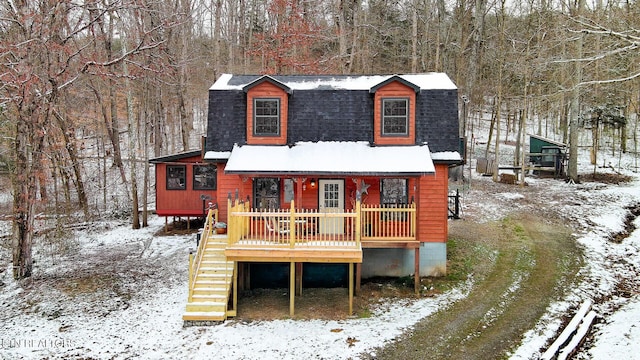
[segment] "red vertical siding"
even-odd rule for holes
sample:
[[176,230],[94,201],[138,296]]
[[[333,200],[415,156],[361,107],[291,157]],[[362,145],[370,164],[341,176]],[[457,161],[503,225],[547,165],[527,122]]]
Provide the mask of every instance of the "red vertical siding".
[[[207,195],[215,201],[217,194],[216,190],[193,190],[193,164],[205,164],[200,161],[200,156],[182,159],[178,162],[166,163],[159,163],[155,165],[156,175],[156,211],[159,216],[193,216],[195,217],[203,215],[203,203],[200,195]],[[166,187],[166,170],[168,165],[184,165],[186,168],[186,186],[184,190],[168,190]]]
[[423,176],[418,179],[417,190],[417,206],[418,226],[417,231],[418,239],[422,242],[446,242],[448,235],[448,166],[443,164],[436,164],[436,174]]
[[[218,198],[219,218],[226,223],[228,214],[228,210],[227,206],[229,194],[231,194],[232,201],[235,201],[236,191],[238,189],[238,195],[240,199],[246,199],[247,195],[251,196],[251,190],[252,182],[250,177],[244,177],[245,181],[243,179],[240,175],[230,174],[225,174],[224,171],[225,164],[218,164]],[[247,192],[247,186],[249,190]]]

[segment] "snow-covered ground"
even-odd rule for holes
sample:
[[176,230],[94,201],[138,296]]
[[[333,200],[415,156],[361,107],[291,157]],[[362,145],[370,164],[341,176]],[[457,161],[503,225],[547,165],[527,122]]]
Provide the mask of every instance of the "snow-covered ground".
[[[640,359],[640,230],[632,230],[620,244],[610,240],[611,235],[625,232],[625,220],[630,211],[629,207],[637,207],[640,203],[640,183],[635,174],[636,179],[628,184],[618,185],[605,185],[594,183],[579,185],[561,184],[557,190],[563,191],[562,187],[573,187],[575,191],[570,203],[563,206],[574,222],[582,224],[583,231],[575,234],[577,240],[583,247],[585,255],[585,265],[581,272],[583,280],[563,301],[551,305],[546,316],[539,322],[538,326],[527,333],[521,346],[514,353],[511,359],[529,359],[538,357],[537,351],[547,343],[558,330],[562,316],[566,314],[572,314],[581,303],[588,300],[594,302],[593,308],[597,314],[599,323],[595,325],[594,330],[585,347],[574,357],[581,359]],[[636,228],[640,228],[640,220],[634,218],[633,223]]]
[[[370,317],[335,321],[316,320],[230,321],[210,327],[183,327],[182,316],[187,296],[187,254],[194,245],[193,236],[155,236],[164,220],[153,217],[149,228],[134,231],[125,223],[100,223],[92,230],[76,232],[71,240],[38,246],[34,277],[19,284],[12,279],[10,264],[0,274],[0,359],[210,359],[347,359],[370,353],[412,327],[417,321],[465,296],[472,284],[468,283],[439,296],[412,301],[382,302]],[[539,351],[559,329],[562,317],[586,299],[592,299],[599,317],[588,345],[577,357],[587,359],[640,358],[640,296],[638,292],[640,275],[640,231],[634,231],[620,243],[609,242],[609,235],[623,231],[629,207],[640,204],[640,175],[623,168],[618,170],[634,177],[634,182],[617,185],[593,183],[569,184],[553,179],[529,179],[529,185],[558,193],[557,203],[580,228],[574,235],[585,251],[585,266],[581,273],[582,282],[562,301],[552,304],[538,326],[527,333],[521,345],[512,354],[513,359],[539,358]],[[489,197],[473,190],[473,184],[464,195],[464,213],[483,213],[487,219],[497,219],[507,214],[509,207],[486,206],[492,199],[512,202],[516,206],[524,197],[517,186],[508,187],[506,192]],[[6,263],[10,254],[4,248],[0,252],[0,263]],[[473,181],[491,181],[474,175]],[[69,267],[80,262],[83,267]]]

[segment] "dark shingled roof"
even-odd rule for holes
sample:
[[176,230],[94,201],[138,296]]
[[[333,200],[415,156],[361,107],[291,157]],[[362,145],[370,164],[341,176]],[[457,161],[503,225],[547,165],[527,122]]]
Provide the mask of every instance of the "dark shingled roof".
[[[270,77],[292,90],[289,96],[287,143],[291,144],[302,141],[366,141],[373,144],[374,134],[374,94],[369,92],[380,84],[395,77],[387,75],[359,76],[338,75],[279,75]],[[427,143],[432,152],[460,151],[458,125],[458,96],[456,87],[445,74],[435,73],[433,74],[396,75],[416,91],[416,145]],[[206,151],[230,151],[234,144],[242,145],[246,144],[247,94],[243,91],[244,87],[253,82],[269,78],[258,75],[224,75],[210,88]]]
[[194,150],[196,151],[192,151],[181,153],[158,157],[150,159],[149,160],[150,163],[159,163],[176,162],[176,161],[201,155],[201,150]]

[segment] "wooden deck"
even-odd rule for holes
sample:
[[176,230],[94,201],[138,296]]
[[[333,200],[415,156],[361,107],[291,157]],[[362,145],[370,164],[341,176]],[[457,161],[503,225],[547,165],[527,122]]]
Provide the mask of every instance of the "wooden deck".
[[290,264],[290,315],[294,315],[295,289],[301,287],[301,277],[296,274],[297,263],[344,263],[349,265],[349,311],[352,312],[354,288],[354,267],[363,261],[363,248],[415,248],[416,260],[416,273],[419,273],[418,260],[419,242],[416,237],[416,214],[415,204],[393,208],[377,206],[361,206],[358,202],[354,210],[341,212],[323,213],[312,210],[296,210],[292,201],[290,209],[263,211],[250,209],[247,204],[237,202],[229,205],[227,232],[225,237],[213,235],[217,212],[210,211],[197,252],[191,257],[189,276],[189,297],[183,321],[190,322],[224,321],[227,317],[236,315],[238,280],[237,262],[274,262]]
[[230,261],[257,262],[303,262],[326,263],[362,263],[362,248],[354,244],[353,246],[324,246],[320,241],[298,242],[292,247],[286,244],[276,244],[265,241],[261,244],[257,244],[253,242],[244,245],[241,241],[226,247],[225,254]]

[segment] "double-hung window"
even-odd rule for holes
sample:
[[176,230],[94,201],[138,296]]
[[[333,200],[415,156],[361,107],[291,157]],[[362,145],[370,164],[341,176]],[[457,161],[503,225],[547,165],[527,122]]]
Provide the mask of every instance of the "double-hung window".
[[409,99],[403,98],[387,98],[382,100],[382,136],[405,136],[409,134]]
[[255,136],[280,136],[280,100],[271,98],[256,98],[254,101],[254,122],[253,127]]

